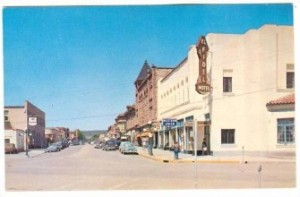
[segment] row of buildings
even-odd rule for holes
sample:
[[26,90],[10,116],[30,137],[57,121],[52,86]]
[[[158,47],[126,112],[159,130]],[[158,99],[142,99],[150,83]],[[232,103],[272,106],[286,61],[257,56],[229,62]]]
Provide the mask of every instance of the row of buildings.
[[265,25],[257,29],[252,29],[243,34],[221,34],[211,33],[205,36],[201,36],[195,45],[190,46],[186,56],[176,67],[170,68],[151,66],[145,62],[134,84],[136,92],[134,104],[126,106],[126,110],[117,116],[114,124],[108,128],[108,136],[113,137],[119,137],[130,140],[140,146],[148,142],[149,136],[153,135],[154,148],[169,149],[176,140],[180,144],[181,152],[190,153],[195,149],[202,151],[202,143],[205,139],[209,153],[214,154],[236,153],[243,151],[257,153],[295,153],[295,113],[294,52],[294,26]]
[[13,143],[19,151],[23,151],[27,149],[26,144],[30,148],[40,148],[45,147],[49,144],[67,139],[71,140],[78,137],[78,133],[70,131],[68,128],[62,127],[46,127],[45,120],[45,113],[40,109],[28,101],[25,102],[23,106],[4,106],[4,119],[5,133],[4,137],[5,143]]

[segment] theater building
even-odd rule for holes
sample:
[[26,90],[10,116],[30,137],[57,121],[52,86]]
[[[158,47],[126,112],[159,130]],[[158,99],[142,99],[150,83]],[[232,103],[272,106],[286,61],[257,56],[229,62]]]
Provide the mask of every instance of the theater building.
[[295,133],[294,124],[295,120],[294,77],[294,28],[289,26],[265,25],[257,29],[252,29],[242,34],[219,34],[211,33],[205,36],[201,36],[195,46],[191,46],[185,59],[168,75],[159,82],[158,95],[158,119],[161,123],[167,119],[176,120],[177,124],[170,128],[161,124],[159,135],[160,146],[164,148],[171,145],[175,140],[179,142],[183,151],[188,152],[194,149],[193,145],[197,145],[197,150],[201,152],[204,137],[210,154],[233,154],[242,152],[266,154],[276,152],[295,152]]
[[209,55],[206,64],[211,65],[210,72],[212,90],[209,95],[211,95],[211,124],[210,133],[211,147],[215,153],[222,152],[240,151],[244,150],[250,152],[267,152],[295,151],[294,124],[295,113],[294,102],[294,27],[288,26],[264,25],[258,29],[249,30],[245,34],[239,35],[209,34],[206,37],[209,48]]

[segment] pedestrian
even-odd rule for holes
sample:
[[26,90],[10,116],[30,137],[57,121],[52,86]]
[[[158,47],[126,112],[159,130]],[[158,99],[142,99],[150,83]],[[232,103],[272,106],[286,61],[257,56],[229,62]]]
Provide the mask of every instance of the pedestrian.
[[143,139],[142,144],[143,150],[145,150],[146,146],[146,141],[144,140]]
[[203,138],[202,145],[202,155],[206,154],[207,150],[206,138]]
[[178,159],[178,155],[180,151],[180,147],[178,143],[177,144],[176,140],[173,146],[174,155],[174,159],[177,160]]

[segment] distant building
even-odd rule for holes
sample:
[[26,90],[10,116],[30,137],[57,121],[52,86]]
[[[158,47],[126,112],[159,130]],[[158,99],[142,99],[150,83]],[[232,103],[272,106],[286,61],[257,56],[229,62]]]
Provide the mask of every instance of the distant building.
[[120,113],[122,114],[119,114],[115,120],[115,122],[116,132],[119,133],[119,137],[126,137],[126,118],[124,114],[125,113]]
[[136,115],[136,113],[135,104],[133,105],[129,105],[126,107],[127,109],[124,115],[125,115],[126,123],[126,133],[128,141],[129,141],[133,142],[134,140],[133,136],[135,135],[136,129],[138,126],[138,119]]
[[63,139],[67,139],[69,135],[69,129],[64,127],[49,127],[45,129],[45,137],[48,144],[50,143],[59,142],[57,141],[62,141]]
[[[32,104],[28,101],[25,101],[24,106],[5,106],[4,109],[5,126],[5,130],[9,131],[6,136],[13,131],[18,132],[19,136],[23,136],[24,146],[25,146],[26,135],[24,133],[25,129],[29,131],[28,140],[28,146],[32,148],[33,147],[41,147],[46,145],[45,134],[45,113],[37,107]],[[33,117],[35,121],[36,119],[36,124],[35,126],[31,126],[30,122],[29,122]],[[5,141],[7,142],[11,140],[6,138]],[[19,144],[15,145],[19,147]]]
[[70,140],[71,140],[78,137],[75,131],[69,131],[68,137],[66,137]]
[[109,125],[108,130],[106,136],[107,138],[105,139],[115,139],[119,138],[120,134],[118,132],[116,128],[116,124],[114,124],[110,126]]

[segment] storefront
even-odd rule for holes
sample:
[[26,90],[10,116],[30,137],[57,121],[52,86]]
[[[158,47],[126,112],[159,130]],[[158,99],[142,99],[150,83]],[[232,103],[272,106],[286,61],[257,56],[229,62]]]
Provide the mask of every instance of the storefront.
[[[196,125],[192,117],[193,116],[178,120],[176,126],[169,128],[162,126],[162,130],[159,133],[159,143],[158,147],[161,149],[168,150],[172,149],[172,145],[176,142],[175,141],[179,143],[181,152],[188,154],[193,154],[195,150],[195,144],[197,147],[197,153],[202,155],[203,151],[203,141],[205,141],[206,149],[205,154],[209,154],[212,152],[210,146],[210,121],[197,121]],[[197,133],[194,132],[195,125],[197,127],[196,131]],[[195,142],[195,138],[198,140]]]

